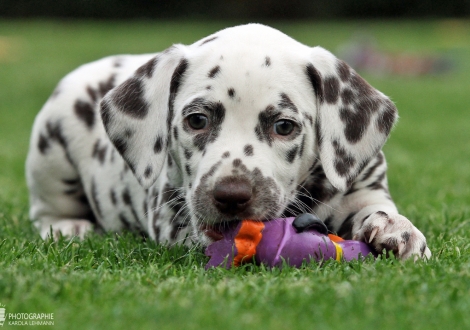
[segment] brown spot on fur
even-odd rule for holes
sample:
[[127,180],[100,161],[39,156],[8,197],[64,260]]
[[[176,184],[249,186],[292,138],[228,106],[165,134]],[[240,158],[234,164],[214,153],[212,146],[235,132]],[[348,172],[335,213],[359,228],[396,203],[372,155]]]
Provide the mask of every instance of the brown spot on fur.
[[136,77],[132,77],[126,81],[114,90],[113,97],[113,102],[117,109],[119,111],[133,118],[138,119],[144,119],[148,113],[149,107],[144,97],[144,88],[142,83],[140,79]]
[[322,78],[320,73],[312,64],[308,64],[306,67],[306,73],[309,80],[312,86],[314,92],[320,104],[323,103],[324,99],[324,94],[323,89]]
[[77,100],[74,105],[74,109],[75,113],[77,116],[86,126],[89,129],[93,128],[95,121],[95,116],[94,109],[93,105],[87,102],[85,102],[81,100]]
[[334,104],[338,101],[339,93],[339,82],[337,78],[332,76],[325,78],[323,85],[323,86],[325,101],[330,104]]
[[47,138],[42,134],[39,135],[38,144],[38,148],[41,154],[46,154],[47,150],[49,147],[49,142]]
[[137,69],[136,74],[139,76],[144,76],[148,78],[151,78],[154,72],[154,70],[157,64],[157,57],[154,57],[146,63]]
[[216,65],[218,66],[216,66],[209,71],[208,76],[208,77],[212,79],[215,78],[220,71],[220,66]]
[[107,145],[100,146],[100,139],[98,139],[95,143],[93,147],[92,158],[98,159],[97,160],[101,163],[99,164],[103,164],[105,159],[107,149]]
[[253,150],[253,146],[250,144],[249,144],[244,147],[244,152],[245,156],[253,156],[254,152]]
[[291,110],[295,113],[298,113],[298,109],[297,108],[288,95],[284,93],[281,93],[281,101],[278,103],[279,107],[284,108],[290,109]]
[[151,165],[148,165],[145,170],[144,173],[144,177],[148,179],[152,174],[153,173],[153,169]]
[[343,82],[347,82],[349,80],[350,76],[350,69],[348,65],[343,61],[342,60],[338,60],[337,65],[337,71],[340,78]]
[[335,150],[336,159],[334,165],[335,165],[335,169],[338,174],[342,176],[346,176],[349,172],[351,168],[355,165],[356,161],[353,156],[348,153],[347,152],[345,148],[340,145],[338,141],[334,140],[332,144]]
[[264,66],[268,67],[271,66],[271,60],[269,56],[266,56],[265,59]]

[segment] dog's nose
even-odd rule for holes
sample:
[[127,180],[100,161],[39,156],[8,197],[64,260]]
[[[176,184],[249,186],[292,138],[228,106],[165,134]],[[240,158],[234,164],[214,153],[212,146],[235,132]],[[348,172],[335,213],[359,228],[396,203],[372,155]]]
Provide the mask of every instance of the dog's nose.
[[230,177],[223,180],[216,185],[213,194],[215,204],[219,211],[226,214],[235,215],[244,211],[248,206],[252,197],[252,189],[251,185],[248,181]]

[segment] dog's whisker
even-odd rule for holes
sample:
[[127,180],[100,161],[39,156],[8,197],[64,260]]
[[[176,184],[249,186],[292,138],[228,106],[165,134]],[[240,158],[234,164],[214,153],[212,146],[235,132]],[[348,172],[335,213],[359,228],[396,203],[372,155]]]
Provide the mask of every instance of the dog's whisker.
[[[168,200],[154,208],[151,209],[152,212],[156,212],[158,211],[163,207],[173,203],[177,200],[182,198],[183,195],[181,194],[169,200]],[[184,200],[184,197],[183,198]]]
[[[335,211],[339,211],[338,210],[330,205],[311,196],[311,193],[303,186],[299,184],[298,187],[297,194],[301,196],[305,197],[311,200],[317,205],[321,204]],[[307,193],[305,193],[298,189],[302,189]]]
[[[159,205],[155,207],[149,208],[149,211],[145,212],[145,216],[149,216],[147,215],[151,212],[155,212],[157,211],[167,203],[169,203],[173,201],[181,196],[184,196],[184,188],[176,188],[171,190],[174,191],[172,192],[180,190],[181,192],[182,193],[175,197],[171,200],[165,202],[161,205]],[[158,204],[158,200],[159,196],[152,197],[154,198],[149,199],[149,204],[147,205],[151,205],[153,201],[156,204]],[[171,194],[170,197],[172,196]]]
[[175,215],[173,215],[171,221],[170,219],[170,223],[172,223],[177,220],[178,216],[184,211],[187,209],[189,209],[189,205],[187,204],[184,205],[177,211]]
[[289,198],[289,202],[291,203],[295,203],[297,206],[301,205],[308,209],[311,209],[311,207],[301,200],[296,196],[291,197],[293,198]]
[[295,213],[296,212],[292,212],[292,208],[290,208],[289,205],[293,205],[292,204],[300,210],[300,211],[304,213],[308,213],[312,210],[311,207],[306,204],[300,200],[295,196],[288,198],[288,205],[286,208],[287,210],[289,207],[289,210],[291,213]]

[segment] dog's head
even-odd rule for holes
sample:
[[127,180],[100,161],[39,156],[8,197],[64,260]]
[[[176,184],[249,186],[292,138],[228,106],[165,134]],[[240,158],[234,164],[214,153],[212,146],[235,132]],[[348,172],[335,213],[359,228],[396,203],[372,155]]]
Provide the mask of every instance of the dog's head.
[[133,76],[107,94],[101,105],[102,118],[109,137],[127,162],[142,185],[147,188],[154,183],[165,162],[178,171],[196,228],[203,223],[208,225],[247,218],[264,220],[279,216],[295,195],[297,186],[308,176],[313,164],[321,164],[330,183],[340,191],[346,190],[373,156],[381,149],[397,117],[395,106],[387,97],[373,88],[345,63],[320,47],[310,48],[269,27],[251,24],[223,30],[190,46],[176,45],[161,53],[137,70]]

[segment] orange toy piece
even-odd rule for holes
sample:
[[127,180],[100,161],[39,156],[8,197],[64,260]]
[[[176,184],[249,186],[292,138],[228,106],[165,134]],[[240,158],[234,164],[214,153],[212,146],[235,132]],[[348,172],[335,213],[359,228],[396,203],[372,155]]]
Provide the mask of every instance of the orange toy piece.
[[332,241],[336,243],[344,241],[344,239],[336,235],[330,234],[328,234],[328,236],[331,240]]
[[258,244],[262,238],[262,232],[265,226],[263,222],[250,220],[244,220],[237,235],[235,237],[235,245],[238,252],[234,259],[234,265],[238,266],[242,263],[243,259],[249,260],[253,258],[256,253],[256,248]]

